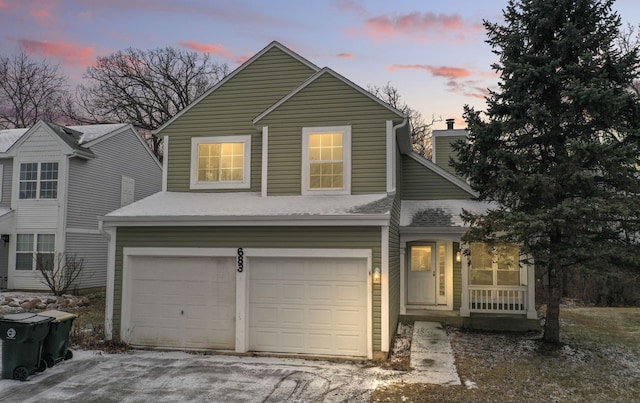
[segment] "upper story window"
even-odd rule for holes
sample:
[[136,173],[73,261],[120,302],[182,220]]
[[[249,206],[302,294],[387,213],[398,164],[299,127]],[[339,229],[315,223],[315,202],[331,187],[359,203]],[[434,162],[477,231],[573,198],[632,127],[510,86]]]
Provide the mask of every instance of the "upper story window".
[[192,137],[191,164],[191,176],[190,181],[191,189],[219,189],[250,188],[250,161],[251,139],[250,134],[240,136]]
[[56,199],[58,188],[58,162],[31,162],[20,164],[19,191],[19,199]]
[[486,285],[501,286],[520,285],[520,259],[519,246],[510,244],[493,247],[483,243],[472,243],[470,246],[470,275],[469,277],[471,285]]
[[351,126],[339,126],[337,127],[312,127],[303,129],[302,188],[302,195],[321,194],[350,194],[351,162]]

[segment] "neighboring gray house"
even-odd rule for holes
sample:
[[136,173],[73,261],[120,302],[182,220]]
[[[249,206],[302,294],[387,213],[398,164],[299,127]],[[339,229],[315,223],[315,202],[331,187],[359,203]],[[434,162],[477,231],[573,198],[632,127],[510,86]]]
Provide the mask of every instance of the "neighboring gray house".
[[63,127],[55,124],[40,121],[30,129],[18,129],[0,130],[0,241],[0,282],[1,288],[37,290],[47,288],[35,266],[35,254],[72,253],[84,259],[84,270],[74,286],[79,289],[104,287],[106,283],[107,241],[98,228],[97,217],[162,190],[162,166],[130,124],[111,124]]

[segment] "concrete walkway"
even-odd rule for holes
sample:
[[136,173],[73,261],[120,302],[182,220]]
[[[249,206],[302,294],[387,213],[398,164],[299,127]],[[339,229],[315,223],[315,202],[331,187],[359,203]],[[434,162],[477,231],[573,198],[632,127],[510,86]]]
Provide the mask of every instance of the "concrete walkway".
[[402,377],[407,382],[438,384],[449,385],[460,385],[461,382],[456,370],[454,358],[450,342],[445,330],[440,323],[433,322],[415,321],[411,346],[410,366],[414,368],[414,370]]

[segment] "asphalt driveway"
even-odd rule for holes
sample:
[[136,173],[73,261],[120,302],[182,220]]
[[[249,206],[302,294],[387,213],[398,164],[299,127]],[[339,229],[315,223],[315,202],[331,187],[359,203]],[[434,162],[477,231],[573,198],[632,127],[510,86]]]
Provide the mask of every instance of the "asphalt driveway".
[[266,357],[246,357],[192,354],[176,352],[137,351],[121,354],[105,354],[98,351],[74,351],[74,358],[32,376],[26,382],[4,379],[0,380],[0,401],[21,402],[229,402],[368,402],[370,394],[382,378],[388,378],[388,372],[362,363],[317,361]]

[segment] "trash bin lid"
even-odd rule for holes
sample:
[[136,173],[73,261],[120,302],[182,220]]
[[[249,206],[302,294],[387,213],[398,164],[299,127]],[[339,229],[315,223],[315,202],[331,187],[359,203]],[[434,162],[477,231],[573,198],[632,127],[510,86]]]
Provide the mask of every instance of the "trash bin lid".
[[48,310],[50,311],[45,311],[38,314],[39,315],[53,318],[52,323],[56,323],[68,320],[77,318],[76,314],[69,313],[61,311],[53,310]]
[[3,315],[0,319],[0,320],[7,321],[20,322],[24,320],[32,317],[37,315],[34,313],[30,313],[26,312],[24,313],[20,313]]
[[0,320],[0,321],[7,322],[15,323],[30,324],[44,322],[48,322],[53,319],[50,317],[40,316],[36,314],[32,313],[21,313],[19,314],[14,314],[4,315]]

